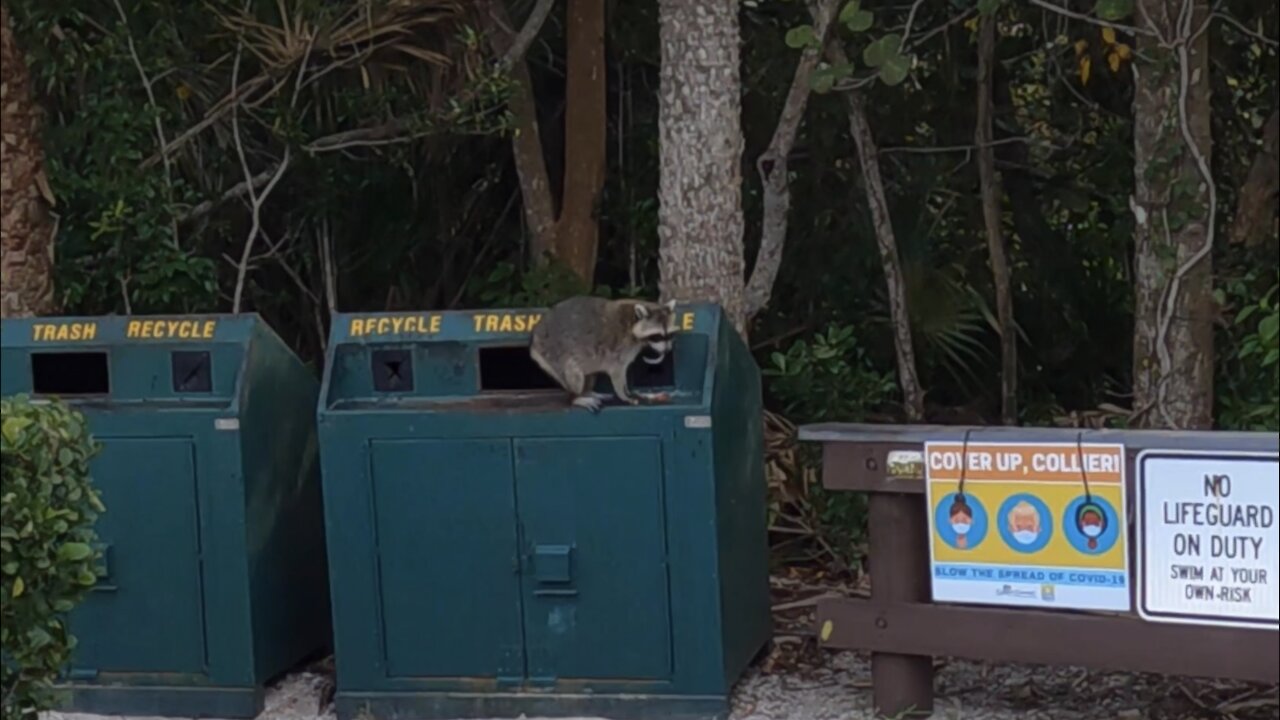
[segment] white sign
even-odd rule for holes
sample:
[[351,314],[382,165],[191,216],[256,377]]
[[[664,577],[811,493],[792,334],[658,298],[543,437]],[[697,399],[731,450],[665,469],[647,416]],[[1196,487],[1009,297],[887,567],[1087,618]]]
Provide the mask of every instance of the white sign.
[[1137,455],[1136,468],[1139,614],[1148,621],[1279,630],[1280,626],[1280,514],[1280,455],[1264,453],[1195,452],[1148,450]]

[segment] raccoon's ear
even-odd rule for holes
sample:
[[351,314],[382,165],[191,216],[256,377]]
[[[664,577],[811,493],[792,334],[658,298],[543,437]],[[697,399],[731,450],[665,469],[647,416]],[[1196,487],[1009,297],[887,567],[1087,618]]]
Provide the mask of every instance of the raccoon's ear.
[[676,299],[672,299],[665,303],[665,307],[670,311],[674,312],[676,305]]
[[636,303],[634,306],[635,312],[637,319],[642,320],[648,318],[650,314],[649,310],[643,303]]

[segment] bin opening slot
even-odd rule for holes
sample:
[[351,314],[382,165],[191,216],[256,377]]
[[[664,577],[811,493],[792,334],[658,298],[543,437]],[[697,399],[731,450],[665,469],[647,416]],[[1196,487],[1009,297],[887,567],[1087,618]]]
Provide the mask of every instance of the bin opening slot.
[[211,360],[210,353],[206,351],[172,351],[171,356],[172,382],[173,391],[179,393],[212,393]]
[[105,351],[92,352],[38,352],[31,355],[33,395],[107,395],[110,391],[108,356]]
[[647,362],[643,354],[634,361],[628,369],[628,385],[633,388],[663,388],[675,386],[674,369],[674,351],[666,353],[660,363]]
[[559,389],[559,385],[540,368],[529,354],[528,346],[479,347],[479,382],[481,391],[507,391]]
[[371,355],[374,389],[383,392],[411,392],[414,387],[414,376],[411,352],[407,349],[382,349],[373,351]]

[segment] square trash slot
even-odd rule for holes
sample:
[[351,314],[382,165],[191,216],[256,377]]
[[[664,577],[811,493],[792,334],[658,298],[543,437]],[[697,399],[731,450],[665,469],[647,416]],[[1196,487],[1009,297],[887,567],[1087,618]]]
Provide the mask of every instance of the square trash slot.
[[374,389],[383,392],[411,392],[414,387],[412,358],[409,349],[387,349],[372,351],[372,368]]
[[502,391],[559,390],[559,385],[530,357],[528,346],[497,346],[478,348],[479,377],[480,391]]
[[33,394],[66,396],[79,395],[108,395],[110,391],[110,377],[107,352],[36,352],[31,354],[32,386]]
[[173,351],[171,355],[172,381],[173,391],[179,393],[212,393],[211,358],[209,351]]

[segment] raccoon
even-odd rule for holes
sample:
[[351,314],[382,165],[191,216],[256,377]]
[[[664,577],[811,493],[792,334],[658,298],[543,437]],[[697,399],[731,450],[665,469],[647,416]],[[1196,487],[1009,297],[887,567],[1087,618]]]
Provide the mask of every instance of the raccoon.
[[573,404],[597,413],[608,395],[592,392],[594,375],[602,373],[608,376],[618,399],[633,405],[640,402],[627,391],[627,369],[638,355],[649,364],[660,364],[672,347],[672,336],[677,329],[673,301],[663,304],[634,300],[611,300],[588,296],[578,296],[564,300],[551,307],[532,330],[530,356],[549,376],[574,396]]

